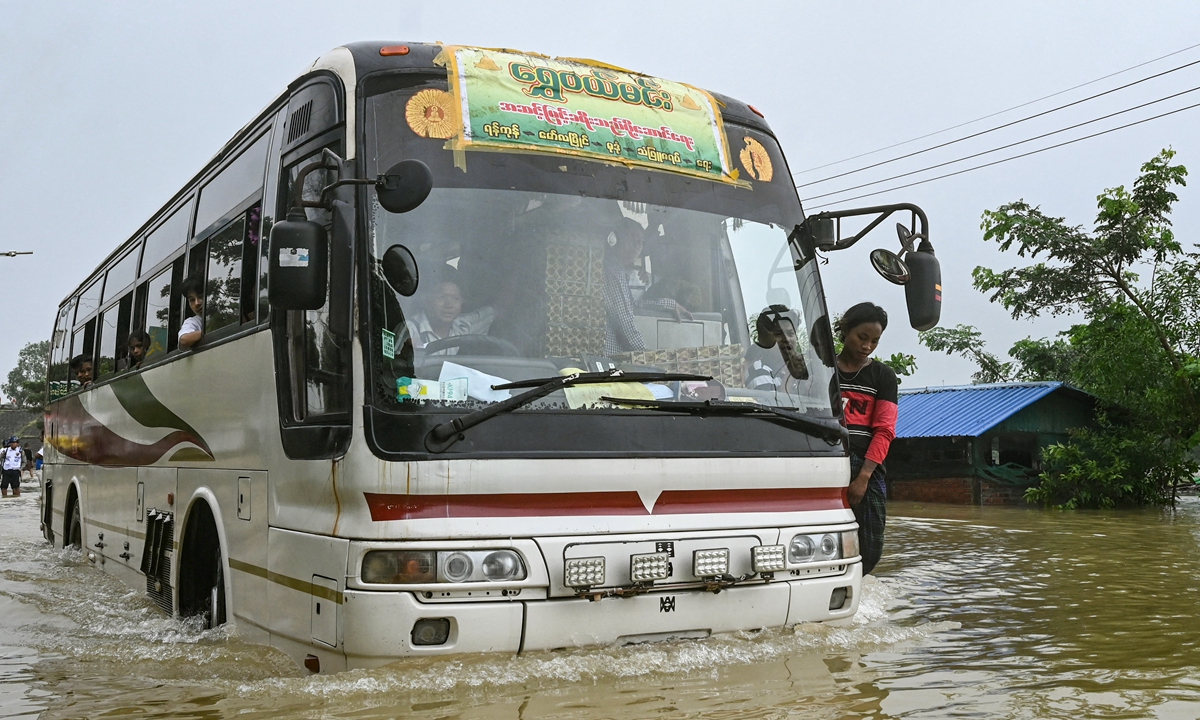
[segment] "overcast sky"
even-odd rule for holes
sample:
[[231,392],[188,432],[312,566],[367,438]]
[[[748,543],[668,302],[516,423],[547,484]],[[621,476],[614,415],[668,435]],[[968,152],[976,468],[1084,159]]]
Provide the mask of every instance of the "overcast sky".
[[[100,261],[144,222],[242,126],[322,53],[345,42],[361,40],[427,41],[525,49],[553,55],[588,57],[733,95],[764,111],[796,172],[901,142],[1025,103],[1200,43],[1200,2],[1134,2],[714,2],[492,3],[407,1],[151,3],[0,0],[0,199],[0,251],[33,250],[35,255],[0,259],[0,379],[7,374],[25,343],[49,338],[57,305]],[[971,324],[983,329],[992,351],[1002,354],[1019,338],[1050,336],[1070,324],[1065,318],[1017,322],[970,287],[971,268],[1017,264],[981,240],[981,211],[1021,198],[1090,229],[1098,192],[1134,181],[1139,165],[1169,145],[1183,164],[1200,169],[1199,108],[980,171],[838,205],[916,202],[926,210],[945,281],[942,325]],[[837,311],[863,299],[879,302],[893,314],[879,351],[914,353],[920,369],[904,386],[968,383],[974,365],[922,349],[906,320],[902,290],[875,277],[865,257],[871,248],[898,246],[890,222],[854,249],[834,255],[823,270],[831,306]],[[1061,128],[1200,86],[1199,64],[1045,117],[868,171],[800,189],[808,210],[834,199],[811,196],[926,167]],[[928,139],[797,177],[804,183],[983,130],[1200,59],[1199,47],[1032,105]],[[966,167],[1200,102],[1200,91],[1013,149],[840,196],[846,197]],[[1188,245],[1200,238],[1200,182],[1181,191],[1175,218],[1177,234]]]

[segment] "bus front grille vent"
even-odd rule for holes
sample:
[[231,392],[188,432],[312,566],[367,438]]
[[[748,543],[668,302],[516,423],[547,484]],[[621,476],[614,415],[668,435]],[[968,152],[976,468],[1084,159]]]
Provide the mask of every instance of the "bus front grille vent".
[[148,508],[146,512],[146,536],[141,561],[141,570],[146,578],[147,593],[155,603],[169,615],[173,614],[173,593],[170,585],[171,567],[171,555],[174,543],[173,528],[173,513]]
[[289,121],[289,129],[287,142],[289,145],[308,133],[310,128],[313,106],[313,101],[310,99],[291,114]]

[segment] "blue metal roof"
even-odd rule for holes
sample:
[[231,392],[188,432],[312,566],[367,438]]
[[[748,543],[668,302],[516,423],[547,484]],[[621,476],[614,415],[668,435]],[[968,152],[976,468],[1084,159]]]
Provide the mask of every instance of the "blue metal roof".
[[1083,392],[1059,382],[1027,382],[922,388],[900,391],[896,438],[931,437],[978,437],[1024,408],[1061,388],[1073,394],[1089,397]]

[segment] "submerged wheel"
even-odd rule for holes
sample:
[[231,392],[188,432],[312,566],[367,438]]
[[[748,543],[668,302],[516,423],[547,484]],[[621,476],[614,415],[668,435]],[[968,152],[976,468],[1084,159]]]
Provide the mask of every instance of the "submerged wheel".
[[181,553],[179,573],[179,614],[184,617],[203,616],[205,629],[217,627],[227,622],[226,599],[223,566],[223,555],[213,513],[206,503],[200,502],[192,510],[181,538]]
[[206,630],[222,625],[226,622],[225,591],[221,558],[218,546],[218,552],[215,558],[216,562],[214,582],[209,594],[209,606],[206,616]]
[[79,501],[72,502],[66,533],[64,537],[64,547],[72,547],[82,549],[83,539],[81,511]]

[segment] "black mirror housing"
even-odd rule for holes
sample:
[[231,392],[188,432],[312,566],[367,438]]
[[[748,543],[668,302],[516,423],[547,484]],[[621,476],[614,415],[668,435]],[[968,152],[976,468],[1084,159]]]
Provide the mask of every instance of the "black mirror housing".
[[381,267],[384,278],[393,289],[401,296],[410,297],[415,293],[419,283],[419,272],[415,258],[410,250],[403,245],[395,244],[386,250],[381,260]]
[[905,254],[904,261],[910,272],[910,278],[904,286],[911,327],[919,331],[929,330],[939,323],[942,300],[942,291],[940,271],[940,264],[935,255],[932,246],[926,239],[917,250]]
[[377,195],[380,205],[390,213],[403,213],[411,211],[423,203],[433,188],[432,173],[426,164],[418,160],[411,159],[401,161],[390,168],[376,181]]
[[318,310],[325,304],[328,273],[328,242],[326,230],[322,225],[305,219],[302,211],[293,209],[286,220],[275,224],[271,229],[269,255],[269,302],[273,307],[283,310]]

